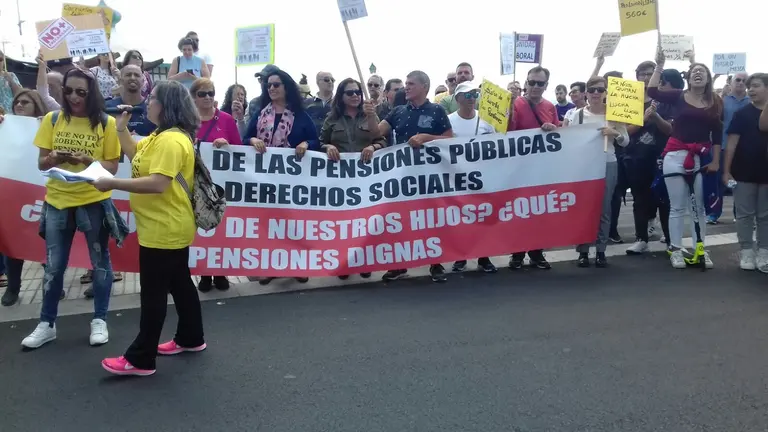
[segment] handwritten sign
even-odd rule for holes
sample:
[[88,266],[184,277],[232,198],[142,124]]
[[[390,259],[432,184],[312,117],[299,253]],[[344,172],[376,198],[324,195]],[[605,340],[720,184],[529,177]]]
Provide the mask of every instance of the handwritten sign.
[[53,50],[66,40],[66,36],[73,32],[76,28],[69,22],[63,18],[59,18],[52,21],[46,26],[42,30],[38,30],[38,40],[42,46],[50,50]]
[[478,110],[480,118],[493,126],[496,132],[506,132],[509,114],[509,109],[511,102],[511,93],[489,81],[484,79],[482,83]]
[[726,53],[722,54],[714,54],[712,73],[717,74],[726,75],[731,73],[746,72],[746,53]]
[[516,34],[515,58],[517,62],[524,63],[541,63],[541,59],[543,51],[543,35],[529,34]]
[[235,32],[235,62],[236,66],[246,66],[264,64],[273,64],[275,61],[275,24],[261,25],[241,28],[237,28]]
[[515,52],[515,43],[516,39],[514,33],[500,33],[500,51],[501,75],[511,75],[515,73],[515,65],[516,61]]
[[[101,15],[80,15],[39,22],[35,23],[43,57],[47,61],[68,58],[75,56],[70,51],[69,42],[73,43],[75,54],[79,49],[82,55],[96,54],[110,51],[103,38],[99,36],[94,37],[94,31],[103,31],[97,34],[106,34]],[[93,54],[89,51],[98,51]]]
[[344,22],[368,16],[367,11],[366,5],[364,0],[337,0],[341,16]]
[[596,58],[600,56],[607,57],[612,56],[617,48],[621,38],[621,33],[613,32],[606,32],[602,34],[597,46],[593,57]]
[[606,105],[606,120],[635,125],[639,126],[643,126],[644,120],[644,82],[628,80],[614,77],[608,77],[608,93]]
[[106,35],[108,40],[111,36],[111,32],[114,12],[111,8],[105,7],[82,5],[78,4],[64,3],[62,7],[62,17],[66,17],[90,15],[97,15],[101,16]]
[[690,58],[694,53],[693,36],[677,35],[662,35],[661,38],[662,49],[666,60],[675,61],[684,61]]
[[647,32],[658,28],[657,15],[657,4],[656,0],[618,0],[619,6],[621,33],[622,36],[627,36]]

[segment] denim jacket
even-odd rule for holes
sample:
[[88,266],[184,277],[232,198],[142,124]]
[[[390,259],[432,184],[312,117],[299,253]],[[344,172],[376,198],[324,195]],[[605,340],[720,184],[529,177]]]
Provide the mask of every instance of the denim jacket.
[[54,222],[53,218],[50,222],[61,223],[65,227],[74,212],[74,221],[78,231],[84,232],[93,229],[89,212],[100,207],[105,215],[103,221],[109,229],[110,237],[114,238],[118,247],[121,247],[126,237],[129,233],[129,228],[123,220],[119,212],[111,199],[107,199],[102,201],[83,206],[61,210],[44,203],[41,215],[39,231],[39,236],[45,239],[46,225],[49,216],[60,218]]

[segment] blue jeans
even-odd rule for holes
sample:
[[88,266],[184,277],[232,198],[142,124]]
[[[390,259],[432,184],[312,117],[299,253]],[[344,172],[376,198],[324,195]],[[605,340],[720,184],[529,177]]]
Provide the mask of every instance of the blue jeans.
[[47,257],[43,287],[44,294],[41,311],[41,322],[54,323],[57,316],[58,305],[63,287],[63,278],[68,262],[75,232],[79,230],[84,233],[88,248],[93,271],[94,319],[106,319],[113,279],[109,250],[109,229],[106,224],[104,208],[101,203],[94,203],[83,207],[60,210],[46,204],[44,213],[45,221],[45,237]]

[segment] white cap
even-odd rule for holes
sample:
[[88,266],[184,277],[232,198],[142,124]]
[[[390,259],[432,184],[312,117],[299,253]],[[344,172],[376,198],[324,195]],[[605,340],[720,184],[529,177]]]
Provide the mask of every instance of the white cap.
[[471,82],[463,82],[459,84],[458,84],[454,92],[454,94],[465,93],[470,92],[475,90],[479,90],[479,87]]

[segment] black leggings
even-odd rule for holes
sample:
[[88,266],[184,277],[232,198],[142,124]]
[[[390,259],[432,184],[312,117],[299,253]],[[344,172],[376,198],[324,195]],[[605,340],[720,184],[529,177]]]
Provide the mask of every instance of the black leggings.
[[633,215],[636,239],[648,242],[648,222],[655,217],[657,210],[664,235],[669,240],[669,215],[670,209],[669,204],[661,201],[656,197],[651,188],[657,171],[655,161],[635,160],[624,160],[624,169],[627,187],[631,189],[633,200]]
[[140,330],[138,335],[126,352],[124,356],[134,367],[142,369],[154,369],[158,346],[167,310],[167,299],[169,292],[173,298],[178,317],[177,331],[174,340],[179,346],[191,348],[201,346],[204,342],[203,327],[200,303],[195,285],[192,281],[188,264],[189,248],[174,250],[152,249],[141,246],[139,255],[141,292],[140,293],[141,307]]

